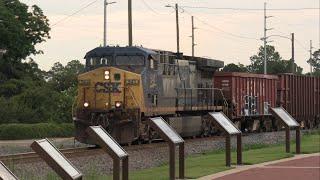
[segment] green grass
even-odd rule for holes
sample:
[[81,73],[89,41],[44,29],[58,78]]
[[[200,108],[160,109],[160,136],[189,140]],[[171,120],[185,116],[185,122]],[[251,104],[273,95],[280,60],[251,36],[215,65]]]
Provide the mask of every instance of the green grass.
[[[225,166],[225,151],[214,151],[201,154],[190,156],[186,158],[185,166],[186,178],[197,178],[215,173],[226,170],[231,169],[231,168]],[[292,153],[285,153],[285,144],[280,144],[268,146],[260,144],[256,145],[248,146],[244,147],[243,156],[243,164],[255,164],[270,161],[291,157],[293,157],[295,152],[295,143],[292,141],[291,146]],[[168,179],[169,174],[169,167],[168,164],[157,167],[138,171],[130,172],[130,179],[135,179],[139,180],[146,179]],[[301,140],[301,147],[302,153],[311,153],[320,152],[320,130],[315,134],[304,135]],[[236,153],[234,150],[232,153],[232,163],[235,164],[236,162]],[[100,175],[92,179],[111,179],[111,177],[104,176]],[[178,165],[175,169],[178,170]],[[177,170],[176,175],[179,175]],[[91,179],[89,176],[88,179]]]

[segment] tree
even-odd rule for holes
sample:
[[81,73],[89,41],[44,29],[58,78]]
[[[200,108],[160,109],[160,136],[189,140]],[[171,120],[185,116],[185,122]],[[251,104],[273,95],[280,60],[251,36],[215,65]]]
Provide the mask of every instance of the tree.
[[225,66],[224,67],[222,70],[224,72],[248,72],[248,71],[247,67],[240,63],[237,64],[239,65],[233,64],[235,63],[232,63],[228,64]]
[[316,76],[320,77],[320,49],[318,49],[318,50],[314,52],[311,59],[310,58],[308,62],[312,64],[311,65],[314,67],[313,75]]
[[48,38],[50,38],[49,33],[50,28],[48,19],[43,13],[43,12],[38,6],[34,5],[30,7],[30,10],[28,10],[29,7],[18,0],[0,0],[0,49],[6,49],[7,53],[3,57],[12,61],[19,61],[23,59],[32,54],[42,53],[42,51],[36,50],[35,45],[44,41]]
[[[23,78],[19,79],[12,78],[0,84],[0,123],[26,123],[53,122],[72,122],[71,115],[72,108],[75,98],[77,86],[77,75],[84,71],[84,66],[77,60],[73,60],[64,66],[60,63],[55,63],[55,64],[50,71],[45,73],[40,70],[35,62],[31,61],[27,63],[23,63],[27,67],[25,70],[25,75]],[[47,77],[46,81],[43,77]]]
[[[291,69],[292,61],[288,60],[283,60],[279,53],[279,52],[276,51],[274,46],[267,46],[267,73],[270,74],[287,73],[291,73]],[[254,55],[250,57],[251,64],[248,67],[249,71],[255,73],[264,73],[264,48],[261,46],[257,55]],[[296,66],[297,72],[295,73],[301,74],[303,69],[300,67],[295,63],[295,68]]]
[[79,62],[81,61],[77,60],[72,60],[65,66],[58,62],[54,64],[54,65],[48,73],[48,77],[49,81],[53,88],[59,92],[65,91],[69,89],[69,88],[73,88],[77,86],[77,75],[84,71],[84,65]]
[[0,62],[0,83],[12,78],[20,79],[26,76],[26,70],[31,70],[35,64],[23,63],[22,62],[27,56],[42,53],[40,50],[36,50],[35,46],[40,43],[44,41],[48,38],[50,38],[49,33],[50,28],[49,23],[47,18],[39,7],[35,5],[29,7],[18,0],[0,0],[0,49],[4,49],[8,51],[6,53],[3,57]]

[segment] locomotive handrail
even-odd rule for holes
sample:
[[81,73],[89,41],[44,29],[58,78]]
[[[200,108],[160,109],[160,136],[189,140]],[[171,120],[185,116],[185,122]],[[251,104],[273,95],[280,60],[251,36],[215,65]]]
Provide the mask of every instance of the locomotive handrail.
[[[218,88],[175,88],[175,89],[178,94],[179,90],[185,91],[190,90],[191,90],[192,93],[192,90],[210,90],[213,92],[217,92],[216,91],[220,92],[221,98],[222,96],[223,104],[223,112],[227,114],[228,114],[228,103],[223,93],[223,90]],[[183,98],[187,98],[189,99],[191,98],[191,103],[193,98],[194,99],[191,94],[191,97],[187,97],[185,92],[184,97],[182,97],[177,94],[177,98],[179,99]],[[208,104],[204,104],[208,106],[210,104],[206,103]],[[192,108],[192,103],[191,106]]]
[[139,106],[140,105],[136,99],[133,95],[132,89],[129,87],[123,87],[124,89],[128,89],[130,93],[130,94],[134,101],[137,106]]
[[203,90],[217,90],[222,91],[222,89],[217,88],[174,88],[177,90],[181,90],[179,89],[183,90],[187,89],[185,90],[191,90],[192,89],[192,90],[196,89]]

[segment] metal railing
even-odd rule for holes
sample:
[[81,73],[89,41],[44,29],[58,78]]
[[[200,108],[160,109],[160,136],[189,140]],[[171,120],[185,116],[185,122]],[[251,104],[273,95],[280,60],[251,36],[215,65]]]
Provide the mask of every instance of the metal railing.
[[176,107],[182,107],[186,110],[190,109],[191,110],[195,107],[199,107],[210,110],[212,107],[217,106],[223,106],[223,111],[227,113],[228,108],[228,104],[226,99],[225,98],[221,89],[215,88],[176,88],[177,97],[176,98]]

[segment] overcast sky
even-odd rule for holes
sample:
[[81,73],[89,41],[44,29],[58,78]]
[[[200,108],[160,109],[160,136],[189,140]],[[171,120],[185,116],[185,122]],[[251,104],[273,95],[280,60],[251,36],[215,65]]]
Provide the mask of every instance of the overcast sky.
[[[195,41],[197,45],[195,52],[196,56],[204,56],[225,61],[225,63],[237,63],[250,64],[249,57],[257,53],[259,46],[264,43],[259,39],[263,36],[263,10],[251,11],[204,9],[190,8],[184,7],[180,14],[180,40],[181,51],[187,55],[191,54],[191,14],[195,16]],[[37,4],[49,18],[52,29],[50,33],[52,38],[36,47],[43,50],[44,54],[33,57],[42,69],[49,70],[53,63],[58,61],[64,64],[74,59],[83,60],[85,53],[103,43],[103,0],[99,0],[72,17],[61,21],[64,18],[95,0],[21,0],[29,5]],[[163,7],[167,4],[173,5],[177,2],[182,6],[224,8],[254,8],[263,9],[263,3],[267,1],[267,8],[319,8],[319,0],[225,0],[221,1],[215,0],[133,0],[133,44],[150,48],[176,51],[175,15],[172,8]],[[308,72],[310,68],[306,61],[309,57],[309,41],[313,39],[313,45],[317,50],[319,46],[319,10],[267,11],[272,18],[268,19],[268,28],[275,28],[267,34],[289,36],[292,31],[297,39],[295,52],[298,65],[304,67],[304,72]],[[118,3],[108,6],[108,34],[107,40],[109,45],[118,45],[123,46],[127,45],[127,0],[114,0]],[[288,39],[273,37],[270,44],[274,45],[284,59],[291,59],[291,43]]]

